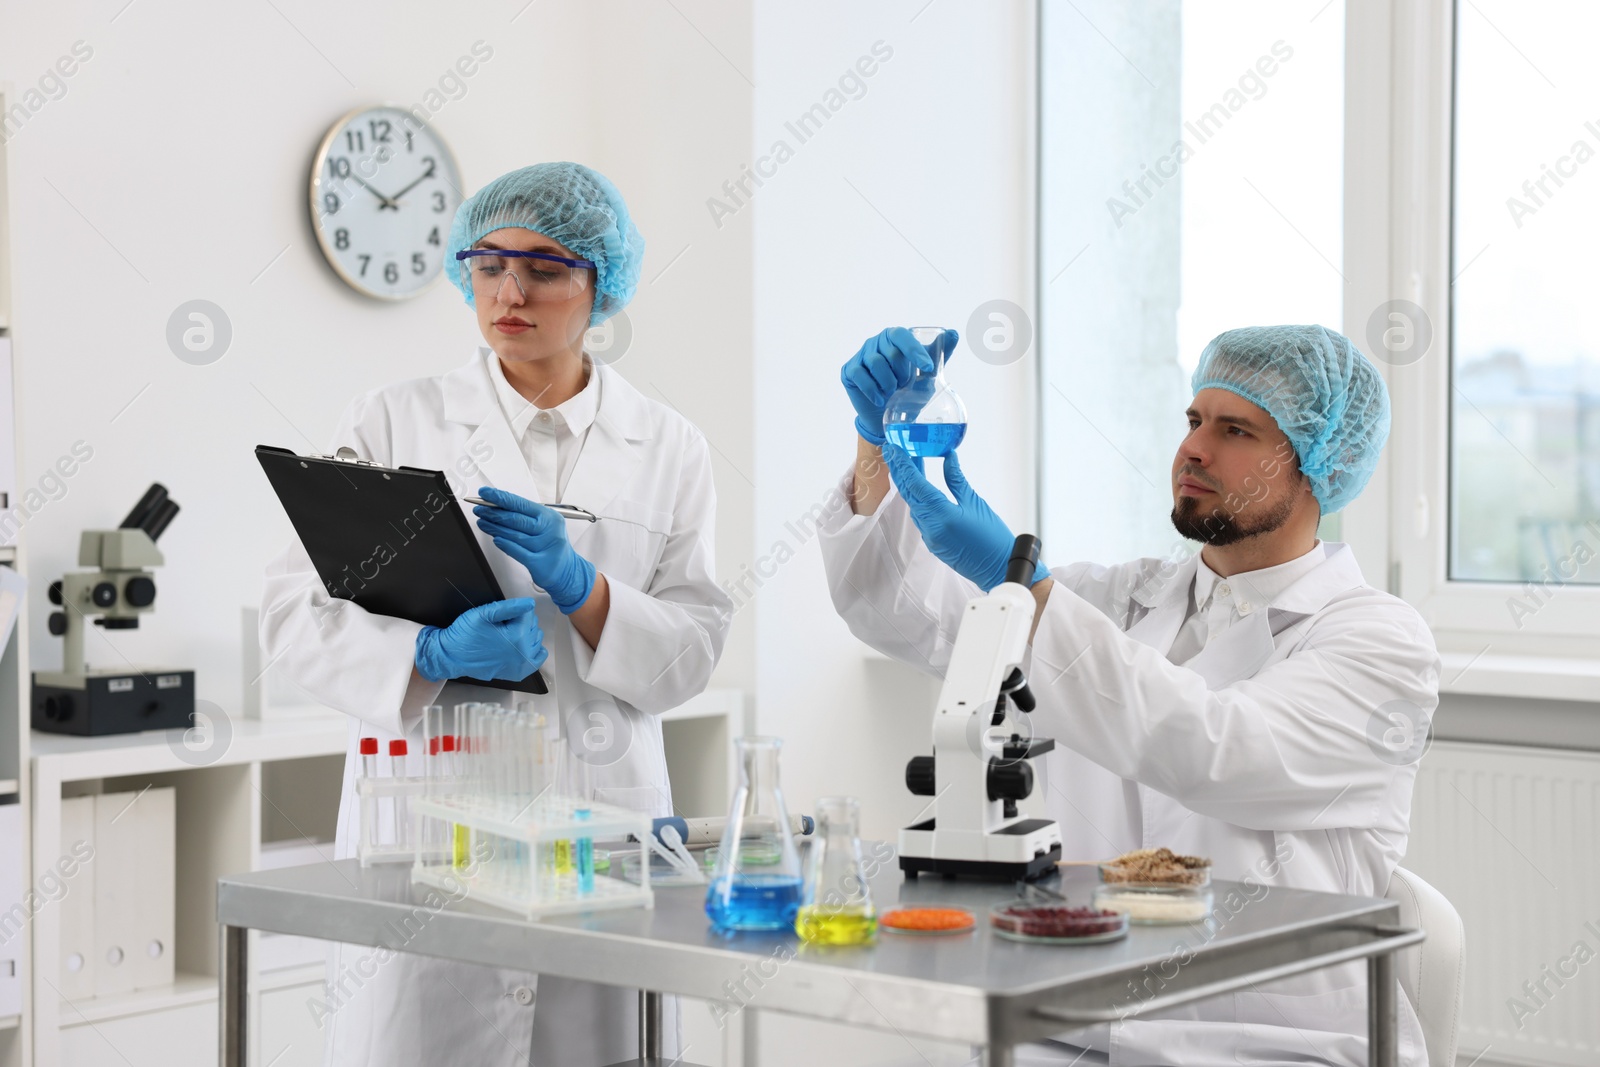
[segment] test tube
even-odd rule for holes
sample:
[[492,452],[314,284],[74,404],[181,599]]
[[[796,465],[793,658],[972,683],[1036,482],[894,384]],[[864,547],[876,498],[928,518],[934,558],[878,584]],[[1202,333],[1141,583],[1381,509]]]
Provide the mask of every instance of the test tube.
[[[399,846],[407,846],[410,842],[409,807],[406,796],[397,792],[393,799],[392,808],[394,823],[394,843]],[[391,778],[398,779],[406,777],[406,767],[408,748],[407,742],[404,738],[391,740],[388,745]]]
[[[438,786],[441,739],[436,735],[426,737],[426,756],[424,762],[425,792],[430,798],[436,793]],[[425,860],[430,858],[434,848],[437,820],[430,816],[425,817],[421,825],[421,834],[419,845],[425,855]]]
[[[475,705],[467,702],[454,705],[452,733],[444,738],[442,748],[450,754],[451,769],[455,782],[453,792],[459,800],[466,801],[471,790],[469,754],[471,722]],[[458,870],[465,868],[469,862],[470,842],[468,827],[452,822],[450,830],[450,854],[452,866]]]
[[[376,817],[377,797],[361,797],[360,810],[362,841],[369,847],[376,845],[376,835],[377,821]],[[370,779],[377,777],[378,743],[376,737],[360,737],[358,745],[361,777]]]
[[[563,821],[566,817],[568,802],[563,790],[567,757],[567,743],[565,738],[556,737],[547,739],[546,760],[547,791],[542,810],[546,816],[540,821],[549,822]],[[545,839],[540,846],[539,868],[544,892],[553,893],[560,878],[572,870],[569,841]]]
[[[595,887],[594,850],[592,837],[586,835],[576,838],[576,866],[579,895],[584,896],[592,894]],[[574,818],[581,822],[587,822],[591,817],[591,811],[586,802],[574,811]]]
[[[484,812],[498,816],[500,812],[500,764],[502,753],[500,733],[502,710],[498,703],[489,702],[480,705],[481,769],[481,792]],[[485,838],[489,848],[485,874],[490,881],[499,882],[503,875],[502,865],[505,843],[499,835],[486,833]]]

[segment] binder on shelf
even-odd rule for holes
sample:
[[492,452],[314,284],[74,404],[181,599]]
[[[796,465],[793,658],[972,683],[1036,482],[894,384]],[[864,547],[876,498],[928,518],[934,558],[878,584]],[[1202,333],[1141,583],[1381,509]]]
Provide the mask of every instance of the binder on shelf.
[[129,961],[135,990],[170,986],[175,978],[175,958],[174,954],[176,857],[175,852],[175,789],[169,788],[149,789],[123,820],[134,819],[136,824],[129,829],[136,839],[138,869],[128,872],[136,887],[136,908],[129,938]]
[[94,995],[101,996],[172,984],[174,975],[172,945],[175,916],[175,791],[171,786],[126,793],[102,794],[95,797],[93,837],[97,870],[94,897]]
[[[99,858],[97,853],[79,867],[60,902],[60,959],[55,963],[59,974],[58,987],[61,995],[69,1000],[78,1000],[95,996],[95,891]],[[85,846],[94,847],[95,796],[81,796],[62,800],[60,807],[61,855],[78,855]]]

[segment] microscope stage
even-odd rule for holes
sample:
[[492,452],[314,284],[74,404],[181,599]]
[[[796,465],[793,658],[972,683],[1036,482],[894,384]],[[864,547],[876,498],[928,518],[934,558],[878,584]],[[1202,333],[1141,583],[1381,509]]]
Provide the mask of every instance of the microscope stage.
[[923,872],[1006,881],[1038,879],[1055,870],[1062,853],[1059,825],[1053,819],[1021,818],[990,833],[960,830],[937,831],[933,818],[900,831],[898,850],[900,867],[909,878]]
[[121,734],[155,729],[188,728],[194,723],[195,695],[194,671],[151,668],[136,668],[119,670],[91,669],[75,675],[62,672],[35,672],[33,677],[31,727],[48,732],[84,735]]

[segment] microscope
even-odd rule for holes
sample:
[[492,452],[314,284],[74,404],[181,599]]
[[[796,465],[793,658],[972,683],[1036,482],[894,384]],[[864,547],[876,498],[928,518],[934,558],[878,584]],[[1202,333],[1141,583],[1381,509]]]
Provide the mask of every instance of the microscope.
[[65,638],[62,671],[33,673],[31,722],[34,729],[56,733],[102,735],[191,726],[195,703],[193,670],[138,668],[124,663],[115,668],[88,669],[84,662],[84,629],[88,619],[108,630],[137,629],[140,615],[153,610],[157,587],[148,569],[165,563],[155,543],[180,509],[162,485],[153,483],[117,529],[82,531],[78,565],[94,569],[69,573],[49,586],[49,601],[61,608],[49,616],[49,633]]
[[900,867],[908,878],[924,871],[995,880],[1035,880],[1055,870],[1062,853],[1060,829],[1056,821],[1019,815],[1018,803],[1032,794],[1034,783],[1032,760],[1055,748],[1053,739],[1027,736],[1031,731],[995,730],[1007,723],[1011,708],[1031,713],[1036,703],[1020,668],[1027,646],[1036,606],[1029,585],[1036,568],[1041,543],[1028,533],[1016,538],[1003,584],[967,604],[938,699],[933,726],[934,756],[913,756],[906,768],[906,785],[914,795],[933,797],[934,816],[901,830],[898,843]]

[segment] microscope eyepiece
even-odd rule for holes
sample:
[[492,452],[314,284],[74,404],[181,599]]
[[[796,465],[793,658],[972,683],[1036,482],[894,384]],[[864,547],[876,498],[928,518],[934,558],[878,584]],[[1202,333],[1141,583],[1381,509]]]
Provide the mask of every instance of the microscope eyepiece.
[[153,483],[120,524],[120,529],[139,529],[145,532],[155,542],[180,509],[170,498],[167,489],[159,483]]

